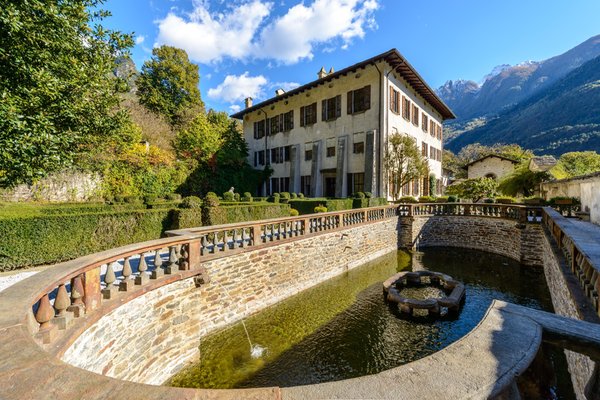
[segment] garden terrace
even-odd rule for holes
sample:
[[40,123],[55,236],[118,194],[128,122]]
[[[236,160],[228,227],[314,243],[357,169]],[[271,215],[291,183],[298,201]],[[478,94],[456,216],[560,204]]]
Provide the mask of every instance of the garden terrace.
[[[528,248],[521,242],[508,242],[496,248],[517,259],[523,258],[515,252],[531,251],[536,242],[545,238],[542,225],[549,229],[581,271],[583,289],[596,286],[599,255],[585,233],[549,209],[537,207],[448,203],[389,206],[172,231],[167,238],[125,246],[61,263],[0,292],[0,350],[4,356],[0,368],[0,398],[39,398],[51,395],[62,398],[196,398],[201,399],[254,398],[395,398],[399,395],[446,398],[449,392],[464,397],[491,397],[503,395],[514,389],[514,377],[524,371],[535,355],[543,339],[597,359],[600,354],[600,333],[596,325],[496,301],[481,322],[469,335],[437,353],[413,363],[378,374],[345,381],[291,388],[266,388],[242,390],[196,390],[147,385],[163,383],[186,362],[197,354],[196,339],[349,269],[399,247],[414,247],[420,237],[424,246],[436,243],[422,231],[440,224],[467,229],[473,225],[460,225],[459,221],[487,225],[493,239],[523,231],[533,234]],[[240,290],[231,294],[240,301],[227,301],[219,292],[217,284]],[[454,233],[453,246],[467,245],[466,237]],[[547,250],[539,263],[558,263]],[[549,281],[564,279],[555,270]],[[587,370],[571,371],[584,379]],[[479,361],[472,361],[474,347]]]

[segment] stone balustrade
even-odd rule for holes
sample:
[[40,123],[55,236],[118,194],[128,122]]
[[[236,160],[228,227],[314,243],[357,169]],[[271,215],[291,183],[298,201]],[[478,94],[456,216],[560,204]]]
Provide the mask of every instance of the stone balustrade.
[[596,314],[600,316],[600,302],[599,298],[600,290],[600,242],[597,241],[600,237],[600,229],[590,224],[586,226],[596,231],[596,236],[590,234],[590,232],[581,232],[581,222],[576,222],[580,226],[574,225],[573,221],[565,218],[558,212],[552,208],[544,207],[543,224],[554,240],[557,246],[562,252],[566,259],[571,271],[577,279],[581,288],[586,296],[593,306]]
[[[60,355],[65,347],[69,345],[85,327],[109,311],[149,290],[192,276],[199,276],[199,284],[209,279],[205,270],[201,266],[203,262],[227,256],[235,253],[278,244],[284,242],[396,217],[397,206],[387,206],[364,209],[325,213],[302,216],[174,231],[168,232],[169,238],[133,245],[68,262],[69,267],[64,275],[47,284],[46,289],[37,295],[31,307],[33,318],[37,323],[37,327],[33,327],[34,336],[40,344]],[[86,316],[85,325],[75,324],[77,319]]]
[[401,204],[399,207],[399,215],[404,216],[474,216],[500,218],[517,220],[521,222],[541,222],[542,218],[542,207],[536,206],[531,206],[500,204],[474,203],[420,203],[416,204]]

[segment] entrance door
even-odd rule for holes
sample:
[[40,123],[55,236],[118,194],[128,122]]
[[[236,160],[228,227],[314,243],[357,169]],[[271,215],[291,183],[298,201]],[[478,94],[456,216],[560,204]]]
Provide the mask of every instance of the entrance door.
[[325,177],[325,197],[335,197],[336,185],[336,178],[334,177]]

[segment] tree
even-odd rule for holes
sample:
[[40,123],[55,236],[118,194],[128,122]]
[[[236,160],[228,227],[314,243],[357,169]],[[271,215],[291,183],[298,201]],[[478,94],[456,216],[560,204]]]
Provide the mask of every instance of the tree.
[[520,194],[526,197],[532,196],[535,190],[541,182],[549,178],[549,174],[545,172],[533,172],[529,170],[528,163],[522,163],[516,167],[512,173],[502,179],[498,186],[499,191],[508,196],[516,196]]
[[493,197],[496,195],[498,188],[498,184],[494,179],[488,178],[478,178],[474,179],[468,179],[459,183],[454,184],[446,188],[446,194],[458,196],[458,197],[471,199],[473,202],[477,202],[486,197]]
[[595,172],[600,171],[600,154],[594,151],[586,151],[582,152],[571,152],[562,154],[558,161],[557,165],[550,170],[550,172],[556,179],[562,179],[589,174]]
[[464,165],[455,154],[450,151],[444,148],[442,156],[442,168],[449,170],[452,174],[455,179],[462,178],[466,178],[466,171],[463,167]]
[[131,36],[103,28],[98,22],[111,14],[98,9],[104,0],[54,0],[4,1],[0,2],[0,186],[6,187],[21,183],[31,183],[49,173],[71,165],[80,154],[109,140],[118,140],[120,130],[127,122],[127,113],[119,110],[119,93],[126,88],[122,81],[112,76],[116,57],[123,55],[133,43]]
[[174,143],[174,147],[180,157],[195,160],[199,162],[208,162],[222,146],[224,133],[228,128],[228,124],[221,121],[214,117],[214,112],[207,115],[199,114],[190,122],[188,127],[179,132],[176,137]]
[[502,145],[504,144],[496,144],[492,146],[486,146],[479,143],[474,143],[466,146],[461,149],[457,156],[462,167],[463,166],[488,155],[494,154],[518,161],[523,161],[531,159],[534,155],[532,151],[522,148],[516,144]]
[[399,134],[395,134],[390,136],[388,145],[385,154],[385,164],[392,186],[392,196],[396,201],[400,196],[402,187],[414,180],[428,175],[429,170],[427,159],[422,156],[414,139],[408,136]]
[[164,116],[175,127],[183,127],[198,114],[205,112],[199,89],[199,77],[198,66],[190,62],[187,53],[181,49],[164,45],[153,50],[153,57],[144,63],[141,73],[136,83],[140,103],[152,111]]

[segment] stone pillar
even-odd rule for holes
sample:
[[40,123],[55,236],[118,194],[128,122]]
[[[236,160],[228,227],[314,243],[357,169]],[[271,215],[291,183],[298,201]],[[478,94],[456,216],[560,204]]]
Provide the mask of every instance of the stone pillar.
[[337,198],[341,198],[346,197],[347,192],[347,188],[348,154],[347,155],[348,149],[348,135],[338,137],[337,149],[336,154],[336,184],[335,195]]
[[377,133],[375,130],[366,132],[365,139],[365,155],[364,159],[365,183],[365,192],[371,192],[375,197],[379,194],[377,181],[378,177],[377,163],[378,157],[377,152],[378,146]]
[[322,154],[321,150],[322,146],[322,140],[313,142],[312,156],[311,171],[311,191],[310,196],[314,198],[315,197],[321,197],[323,193],[321,174]]
[[100,304],[101,298],[100,275],[100,268],[99,267],[90,270],[84,273],[84,296],[83,301],[88,312],[97,308]]
[[301,151],[300,146],[301,145],[297,144],[290,147],[290,192],[299,193],[301,190],[300,183],[301,185],[301,179],[300,175],[301,169],[301,165],[300,163],[302,154]]

